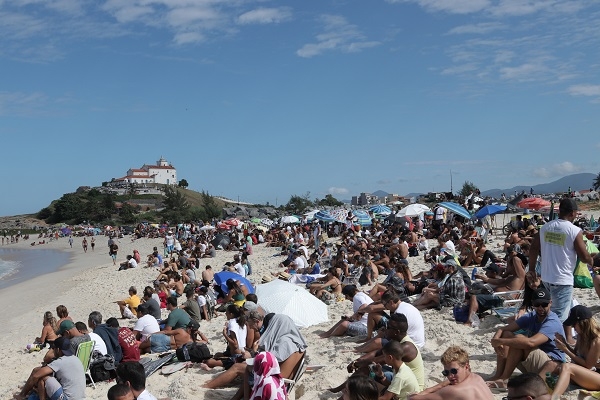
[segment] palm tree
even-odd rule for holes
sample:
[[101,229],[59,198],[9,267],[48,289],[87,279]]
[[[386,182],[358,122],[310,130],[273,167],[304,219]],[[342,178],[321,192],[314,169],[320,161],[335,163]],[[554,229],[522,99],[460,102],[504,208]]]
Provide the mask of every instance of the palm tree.
[[599,191],[600,189],[600,174],[599,172],[597,176],[594,180],[593,184],[593,188],[597,191]]

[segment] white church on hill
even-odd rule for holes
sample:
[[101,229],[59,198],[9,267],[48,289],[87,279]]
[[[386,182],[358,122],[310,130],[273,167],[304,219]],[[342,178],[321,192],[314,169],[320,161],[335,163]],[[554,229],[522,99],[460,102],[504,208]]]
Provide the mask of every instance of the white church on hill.
[[177,178],[177,172],[175,167],[174,167],[162,157],[156,162],[156,165],[151,165],[145,164],[140,168],[133,168],[128,170],[126,176],[116,180],[125,183],[132,184],[134,183],[139,185],[150,184],[158,184],[175,185],[178,183]]

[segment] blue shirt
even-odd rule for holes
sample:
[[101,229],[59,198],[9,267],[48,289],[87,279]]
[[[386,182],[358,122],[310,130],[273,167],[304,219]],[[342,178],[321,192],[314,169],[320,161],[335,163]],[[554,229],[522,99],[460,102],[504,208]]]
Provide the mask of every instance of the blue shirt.
[[563,335],[564,331],[562,324],[556,313],[550,311],[544,321],[539,322],[535,311],[531,311],[515,321],[522,330],[524,330],[527,337],[531,337],[538,333],[542,334],[549,339],[538,347],[547,354],[552,359],[558,361],[565,362],[565,354],[556,347],[555,336],[556,333]]

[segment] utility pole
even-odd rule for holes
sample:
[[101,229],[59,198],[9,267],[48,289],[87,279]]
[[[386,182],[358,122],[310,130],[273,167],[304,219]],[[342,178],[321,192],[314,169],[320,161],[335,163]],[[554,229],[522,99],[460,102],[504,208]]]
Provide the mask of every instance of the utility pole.
[[450,177],[451,189],[451,193],[453,193],[453,185],[452,176],[452,172],[450,168]]

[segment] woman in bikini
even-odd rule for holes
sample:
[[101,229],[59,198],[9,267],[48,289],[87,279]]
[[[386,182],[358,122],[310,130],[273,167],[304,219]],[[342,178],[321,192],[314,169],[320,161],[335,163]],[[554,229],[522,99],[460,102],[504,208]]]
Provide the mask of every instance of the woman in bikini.
[[338,270],[334,267],[332,267],[327,270],[325,277],[317,279],[317,282],[311,284],[309,289],[311,294],[315,295],[315,296],[323,301],[330,301],[334,299],[341,294],[342,285],[339,279],[339,275]]
[[50,345],[50,349],[54,347],[54,340],[58,337],[56,333],[58,330],[59,326],[56,319],[50,311],[45,311],[43,319],[43,328],[40,337],[37,337],[34,341],[34,343],[44,347],[48,344]]

